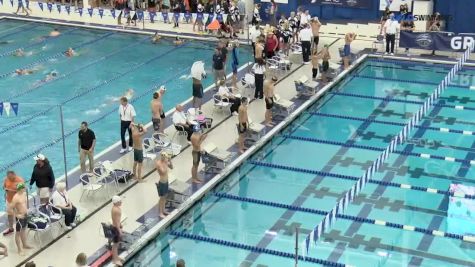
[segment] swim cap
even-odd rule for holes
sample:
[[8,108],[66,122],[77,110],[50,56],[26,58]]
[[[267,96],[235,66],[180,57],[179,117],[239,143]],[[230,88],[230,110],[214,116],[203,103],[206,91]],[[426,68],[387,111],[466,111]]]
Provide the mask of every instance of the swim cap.
[[121,197],[117,195],[116,195],[112,197],[112,203],[115,204],[116,204],[122,201]]
[[17,190],[21,190],[25,188],[25,184],[23,183],[18,183],[16,187]]
[[163,157],[165,157],[169,159],[170,158],[171,158],[170,154],[168,152],[164,151],[163,151],[159,154]]

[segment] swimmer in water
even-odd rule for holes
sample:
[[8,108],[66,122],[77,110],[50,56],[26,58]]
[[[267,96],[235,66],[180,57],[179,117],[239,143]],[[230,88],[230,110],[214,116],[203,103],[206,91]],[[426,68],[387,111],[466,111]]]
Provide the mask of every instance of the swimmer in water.
[[76,52],[70,47],[65,53],[66,56],[68,57],[72,57],[76,55]]
[[20,76],[21,75],[28,75],[34,73],[34,70],[30,69],[17,69],[16,68],[15,73]]
[[17,57],[21,57],[25,56],[25,53],[23,49],[21,48],[20,48],[16,50],[13,55]]
[[158,43],[160,41],[161,37],[161,36],[158,35],[158,32],[156,32],[152,38],[152,40],[151,38],[152,43]]
[[46,75],[45,79],[42,80],[43,82],[47,82],[52,80],[56,78],[58,74],[56,71],[53,71],[51,72],[47,75]]
[[175,46],[176,45],[180,45],[184,43],[184,41],[177,36],[176,37],[174,41]]
[[60,35],[61,34],[57,28],[54,29],[54,30],[50,32],[49,36],[52,37],[56,37]]

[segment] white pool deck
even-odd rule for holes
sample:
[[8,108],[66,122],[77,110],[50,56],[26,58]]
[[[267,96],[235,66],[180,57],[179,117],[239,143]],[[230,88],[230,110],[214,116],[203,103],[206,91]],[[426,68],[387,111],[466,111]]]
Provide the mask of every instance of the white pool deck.
[[[0,236],[0,242],[6,244],[9,249],[9,257],[0,258],[0,266],[15,266],[35,254],[32,260],[39,266],[73,266],[76,255],[83,252],[90,256],[103,247],[106,241],[102,234],[100,222],[110,222],[110,212],[111,204],[106,204],[110,199],[111,194],[99,193],[92,197],[85,198],[80,203],[79,199],[82,192],[82,186],[76,186],[69,191],[72,201],[79,211],[82,217],[91,216],[48,247],[44,248],[33,240],[33,232],[29,237],[30,243],[36,248],[28,251],[27,255],[22,257],[17,254],[13,235],[6,237]],[[122,186],[121,190],[129,189],[122,194],[123,200],[123,214],[127,217],[124,223],[124,232],[132,232],[142,225],[136,221],[145,213],[156,206],[158,197],[154,183],[158,181],[158,174],[154,171],[144,182],[126,186]],[[229,117],[229,111],[224,113],[214,112],[214,125],[220,124],[211,131],[204,144],[213,143],[222,150],[226,150],[235,144],[237,133],[235,129],[237,117]],[[65,11],[60,14],[56,12],[41,11],[34,4],[32,17],[39,16],[49,19],[53,18],[57,20],[68,21],[81,21],[86,23],[115,25],[115,20],[108,18],[101,19],[97,16],[89,17],[86,10],[81,18],[68,16]],[[172,172],[170,182],[177,180],[185,183],[190,179],[191,159],[191,151],[189,147],[173,159],[175,167]],[[303,75],[311,76],[311,65],[304,65],[284,79],[276,87],[276,93],[285,99],[291,99],[296,96],[293,82]],[[338,50],[345,42],[338,36],[321,36],[320,45],[334,43],[331,47],[332,61],[336,63],[340,61]],[[249,115],[253,122],[263,122],[265,108],[262,100],[252,101],[249,107]],[[131,169],[132,165],[132,153],[128,153],[113,163],[116,167]],[[367,39],[357,39],[352,46],[353,53],[372,47],[372,42]],[[155,23],[156,29],[168,32],[173,30],[171,24]],[[212,114],[213,104],[211,100],[203,105],[204,114]],[[13,10],[8,1],[4,1],[1,11],[8,14]],[[191,25],[182,25],[178,33],[192,33]],[[152,170],[152,161],[145,161],[143,173],[145,174]],[[175,131],[174,127],[169,127],[164,131],[171,136]],[[42,235],[43,245],[49,243],[52,239]],[[55,237],[64,232],[64,229],[56,229]],[[451,53],[438,53],[449,55]],[[422,51],[414,51],[415,54]]]

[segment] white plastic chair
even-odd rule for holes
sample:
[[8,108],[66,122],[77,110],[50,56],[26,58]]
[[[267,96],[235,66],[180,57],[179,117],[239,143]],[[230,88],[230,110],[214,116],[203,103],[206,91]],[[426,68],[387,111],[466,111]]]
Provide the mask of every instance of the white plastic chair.
[[114,193],[114,186],[116,192],[119,191],[119,185],[118,178],[114,169],[112,166],[112,162],[108,161],[103,161],[105,162],[98,162],[97,166],[93,168],[93,173],[97,176],[96,181],[99,183],[104,185],[107,188],[108,194],[111,189]]
[[35,214],[36,215],[43,218],[47,221],[45,226],[44,228],[40,228],[34,223],[30,221],[28,221],[28,232],[33,231],[34,233],[34,238],[39,244],[41,248],[42,245],[42,238],[40,238],[40,234],[41,236],[45,235],[49,235],[52,239],[53,237],[51,231],[52,227],[51,226],[51,221],[49,217],[45,214],[38,210]]
[[91,181],[91,179],[95,180],[95,175],[91,173],[85,173],[80,175],[80,181],[83,187],[83,191],[82,193],[79,201],[81,201],[85,193],[87,192],[87,194],[85,195],[89,196],[90,192],[95,193],[100,190],[104,187],[104,185],[95,181]]
[[174,126],[176,130],[176,131],[173,136],[172,139],[172,143],[174,143],[176,137],[181,137],[179,136],[186,137],[187,137],[188,133],[185,129],[186,128],[182,125],[174,125]]
[[215,111],[217,110],[221,112],[223,112],[224,109],[228,108],[228,111],[232,103],[231,103],[228,101],[230,100],[225,97],[223,97],[218,94],[214,94],[213,97],[213,101],[214,108],[211,117],[213,117]]
[[273,59],[267,59],[266,62],[268,65],[269,70],[271,71],[272,75],[277,75],[277,74],[279,71],[279,62]]

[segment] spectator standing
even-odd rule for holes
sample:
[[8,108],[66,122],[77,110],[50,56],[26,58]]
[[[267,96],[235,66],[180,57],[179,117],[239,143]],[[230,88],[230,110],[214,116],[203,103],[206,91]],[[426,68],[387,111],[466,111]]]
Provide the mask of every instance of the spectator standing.
[[238,52],[239,43],[237,42],[233,42],[232,45],[231,58],[232,62],[231,63],[233,76],[232,74],[232,84],[233,88],[237,88],[238,70],[239,65],[238,56],[239,53]]
[[[121,103],[118,110],[121,122],[120,125],[121,132],[120,134],[121,136],[122,148],[120,151],[121,154],[132,150],[133,142],[131,130],[132,125],[136,116],[136,113],[134,107],[130,104],[128,103],[128,99],[125,97],[121,97],[120,101]],[[125,136],[126,131],[128,131],[129,139],[129,147],[127,151]]]
[[275,54],[279,46],[279,42],[272,29],[270,30],[269,30],[267,35],[265,48],[266,50],[266,58],[271,58],[276,55]]
[[215,81],[215,88],[218,89],[218,81],[227,79],[226,78],[224,69],[224,65],[225,59],[221,49],[217,48],[215,48],[215,52],[213,56],[213,66]]
[[34,166],[30,181],[30,188],[34,183],[37,186],[41,204],[47,204],[49,200],[50,193],[53,189],[55,183],[55,179],[53,171],[49,161],[44,154],[39,154],[33,158],[36,162],[35,166]]
[[[403,21],[402,19],[401,25],[401,27],[400,25],[402,31],[411,32],[412,32],[415,30],[415,26],[413,20],[413,19],[408,16],[407,15]],[[410,48],[406,48],[405,51],[408,57],[409,55],[410,57],[409,49]]]
[[246,4],[244,0],[238,0],[237,5],[239,11],[240,17],[241,26],[240,24],[241,33],[244,33],[245,25],[247,25],[246,16]]
[[391,14],[389,19],[385,23],[383,31],[386,37],[386,50],[385,55],[389,54],[394,55],[394,50],[396,35],[397,31],[401,28],[397,20],[395,20],[394,15],[395,14]]
[[52,195],[52,202],[55,207],[61,209],[62,214],[64,214],[66,228],[70,230],[77,225],[74,222],[76,217],[77,209],[72,203],[66,190],[66,184],[63,182],[58,182],[56,186],[56,191]]
[[78,133],[78,151],[80,154],[80,159],[81,173],[86,173],[86,156],[89,161],[89,172],[93,173],[94,163],[94,151],[96,140],[95,134],[92,130],[88,128],[88,123],[84,121],[81,124],[80,129]]
[[195,31],[195,26],[198,25],[198,30],[199,32],[203,32],[204,31],[203,27],[204,9],[203,5],[200,2],[197,7],[197,15],[193,25],[193,31]]
[[270,0],[270,5],[269,10],[270,20],[271,26],[276,26],[276,19],[278,8],[277,4],[276,4],[275,0]]
[[311,44],[313,37],[312,31],[308,24],[304,24],[302,29],[301,29],[299,34],[299,38],[301,42],[302,48],[303,64],[309,64],[309,59],[311,52]]
[[252,72],[254,73],[255,79],[255,91],[254,98],[257,99],[262,99],[263,97],[263,92],[264,74],[266,69],[264,60],[261,58],[259,58],[252,68]]
[[260,24],[261,20],[259,12],[260,6],[260,4],[255,4],[254,7],[252,23],[252,25],[256,25]]
[[[432,17],[432,19],[429,23],[429,26],[427,30],[436,32],[441,30],[440,12],[436,12]],[[435,55],[435,50],[433,50],[432,53],[432,55]]]
[[181,10],[181,8],[179,3],[178,0],[175,4],[175,5],[173,9],[174,17],[173,15],[174,25],[173,29],[174,28],[178,28],[179,26],[179,18]]
[[7,175],[4,179],[4,182],[3,186],[6,196],[6,203],[8,223],[8,227],[3,233],[4,236],[8,235],[14,232],[14,220],[15,222],[14,212],[13,208],[11,204],[13,197],[17,191],[17,185],[20,183],[24,183],[24,179],[16,175],[14,171],[9,171],[8,170]]

